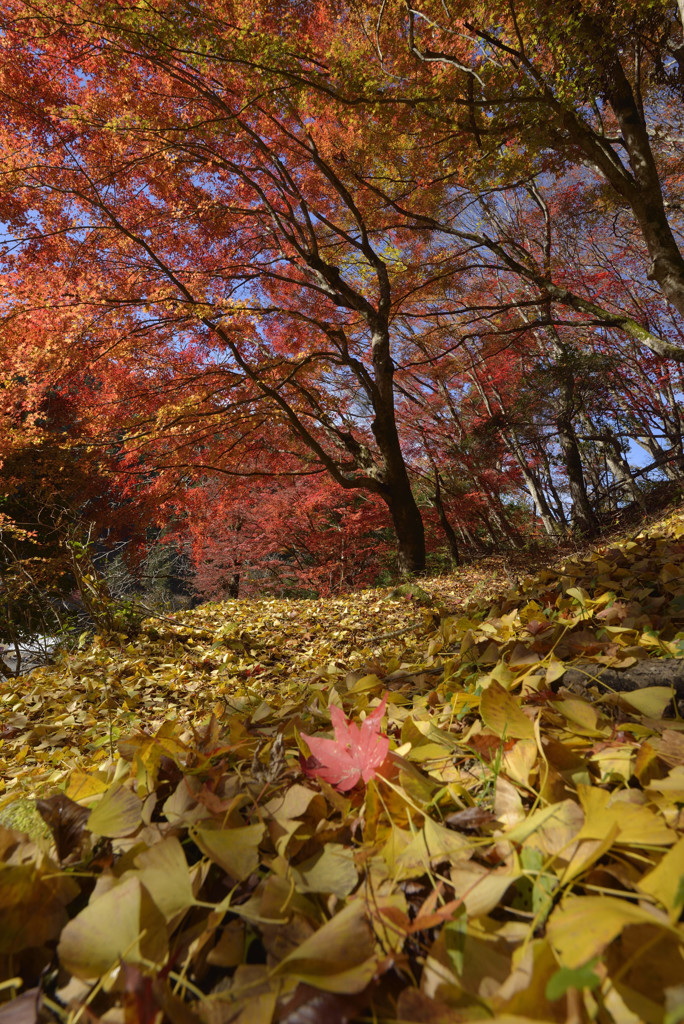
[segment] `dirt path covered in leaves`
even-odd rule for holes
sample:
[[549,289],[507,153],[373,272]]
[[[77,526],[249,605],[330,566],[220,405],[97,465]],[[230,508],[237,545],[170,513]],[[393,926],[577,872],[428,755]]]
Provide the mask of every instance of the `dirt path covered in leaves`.
[[[642,535],[616,542],[519,582],[471,570],[424,584],[432,603],[374,590],[327,601],[262,600],[206,605],[173,621],[148,621],[139,639],[105,638],[24,678],[0,682],[0,1001],[0,1017],[29,1021],[38,998],[44,1020],[75,1021],[79,1014],[152,1024],[162,1012],[174,1023],[339,1024],[348,1021],[643,1021],[668,1024],[684,1019],[684,726],[676,698],[676,659],[684,657],[684,514],[674,513]],[[336,739],[339,756],[369,758],[364,776],[350,789],[328,772],[321,778],[302,734]],[[331,705],[359,726],[387,698],[365,732],[387,756],[377,768],[366,748],[344,748],[365,730],[332,733]],[[662,667],[645,688],[621,690],[613,683],[653,660]],[[39,816],[26,796],[41,796]]]

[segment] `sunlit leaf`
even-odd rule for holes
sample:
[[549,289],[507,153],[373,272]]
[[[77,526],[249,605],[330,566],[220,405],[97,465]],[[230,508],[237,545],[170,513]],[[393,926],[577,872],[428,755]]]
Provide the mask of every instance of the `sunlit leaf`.
[[518,739],[534,739],[534,726],[532,721],[522,710],[518,701],[498,683],[492,682],[482,694],[480,709],[483,721],[497,736]]
[[193,905],[194,899],[189,871],[182,846],[177,838],[169,837],[138,854],[135,861],[137,869],[135,873],[167,920],[179,912]]
[[637,884],[640,891],[647,893],[656,898],[659,902],[670,914],[672,920],[677,920],[684,905],[684,838],[681,838],[671,849],[667,851],[654,869],[646,873]]
[[87,828],[92,834],[114,838],[128,836],[135,832],[142,821],[142,802],[136,795],[120,785],[109,789],[91,812],[87,821]]
[[339,844],[326,844],[321,853],[291,869],[298,892],[333,893],[341,898],[348,896],[358,884],[358,873],[354,863],[353,851]]

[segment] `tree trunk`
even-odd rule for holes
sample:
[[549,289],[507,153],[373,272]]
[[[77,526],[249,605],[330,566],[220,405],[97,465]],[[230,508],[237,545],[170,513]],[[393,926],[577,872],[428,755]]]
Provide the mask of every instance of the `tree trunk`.
[[453,566],[460,566],[461,559],[455,532],[447,516],[442,499],[441,490],[441,480],[439,472],[436,467],[433,467],[434,483],[434,496],[435,506],[438,513],[440,524],[448,545],[451,561]]
[[399,572],[403,575],[424,572],[426,564],[425,536],[422,518],[413,494],[398,434],[394,401],[394,365],[390,354],[389,333],[386,321],[379,318],[372,326],[372,355],[375,383],[373,395],[374,417],[371,428],[383,458],[382,485],[379,492],[387,504],[391,515],[397,540],[397,557]]
[[[479,511],[479,516],[486,530],[490,537],[492,542],[491,550],[496,551],[500,549],[501,545],[501,539],[494,530],[490,519],[484,508]],[[489,548],[485,546],[485,551],[489,552]]]
[[480,554],[484,549],[484,547],[467,526],[465,526],[460,522],[458,522],[458,528],[464,543],[473,553]]
[[239,597],[240,581],[240,571],[235,571],[226,587],[226,596],[231,599],[236,599]]
[[231,599],[238,599],[239,596],[241,573],[239,551],[239,539],[244,523],[242,516],[238,515],[235,521],[234,528],[234,532],[236,536],[234,548],[236,556],[235,563],[235,567],[231,577],[226,584],[226,596]]
[[485,496],[491,515],[500,531],[511,542],[513,546],[520,548],[524,548],[524,541],[517,529],[510,523],[504,506],[499,496],[480,478],[479,483],[482,490]]
[[594,535],[598,531],[599,523],[588,497],[581,458],[574,428],[566,407],[556,419],[560,444],[563,452],[565,467],[567,472],[572,505],[572,521],[581,534],[588,536]]
[[615,165],[608,162],[602,169],[607,179],[629,202],[642,234],[651,262],[647,277],[656,281],[666,298],[684,315],[684,261],[667,218],[657,164],[653,154],[646,124],[635,97],[632,86],[625,72],[615,42],[611,41],[605,76],[606,95],[620,126],[623,145],[628,153],[631,175],[619,173]]
[[506,437],[502,431],[502,436],[516,459],[526,484],[527,489],[536,507],[546,532],[550,537],[557,538],[563,534],[562,526],[555,520],[539,482],[535,474],[529,465],[514,430],[510,429],[510,436]]
[[526,480],[527,487],[537,509],[546,533],[549,537],[558,540],[563,534],[563,528],[554,518],[545,496],[538,482],[530,475]]
[[407,480],[407,489],[401,493],[396,492],[386,498],[392,519],[397,540],[397,563],[400,574],[404,576],[424,572],[426,564],[425,534],[421,516]]
[[[537,507],[547,534],[556,538],[562,535],[563,531],[554,520],[542,491],[527,461],[514,428],[510,424],[508,431],[500,430],[500,435],[505,446],[513,455],[518,463],[530,494]],[[469,375],[477,387],[489,415],[493,418],[493,411],[488,395],[477,379],[475,373]],[[524,547],[524,542],[517,531],[508,524],[501,527],[503,531],[517,547]],[[493,390],[501,409],[505,408],[502,396],[494,387]],[[494,512],[496,520],[500,522],[501,513]]]
[[609,469],[616,481],[644,513],[646,510],[646,501],[637,483],[625,458],[619,443],[610,427],[606,426],[602,432],[600,444]]
[[654,462],[661,466],[668,478],[673,481],[677,481],[682,478],[674,466],[667,459],[667,454],[653,434],[648,422],[640,422],[637,418],[636,413],[625,400],[618,395],[617,398],[619,406],[625,415],[631,428],[629,437],[649,454]]

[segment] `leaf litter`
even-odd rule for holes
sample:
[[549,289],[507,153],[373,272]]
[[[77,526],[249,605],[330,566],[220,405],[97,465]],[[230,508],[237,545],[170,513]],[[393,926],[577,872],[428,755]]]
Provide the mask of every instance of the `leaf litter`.
[[[638,536],[611,543],[495,594],[495,582],[463,573],[426,583],[433,597],[376,590],[327,601],[226,601],[161,621],[149,619],[139,638],[97,637],[88,647],[0,687],[0,1022],[97,1020],[173,1024],[309,1024],[377,1020],[440,1024],[475,1020],[675,1023],[684,1019],[684,731],[675,669],[684,652],[684,516],[680,511]],[[646,665],[652,670],[632,688],[630,670]]]

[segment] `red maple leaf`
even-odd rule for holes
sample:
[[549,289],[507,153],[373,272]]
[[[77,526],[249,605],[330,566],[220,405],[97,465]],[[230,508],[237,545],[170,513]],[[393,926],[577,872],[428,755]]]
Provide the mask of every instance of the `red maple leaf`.
[[332,704],[329,708],[335,735],[335,740],[302,735],[310,749],[312,756],[302,763],[303,769],[308,776],[318,777],[344,791],[352,789],[361,778],[365,784],[376,775],[376,769],[385,761],[389,748],[389,738],[380,733],[380,724],[386,708],[386,695],[379,706],[368,715],[360,727],[346,719],[342,710]]

